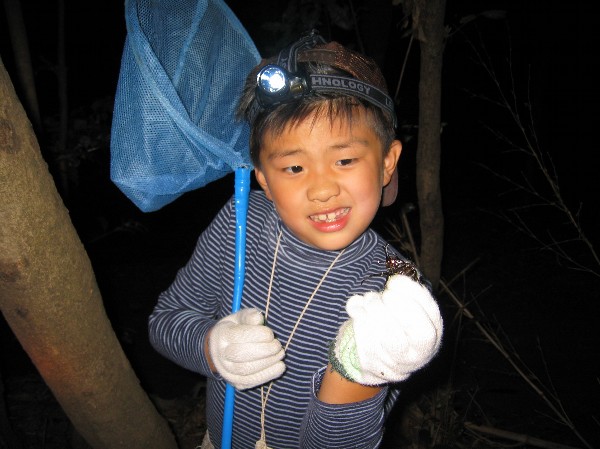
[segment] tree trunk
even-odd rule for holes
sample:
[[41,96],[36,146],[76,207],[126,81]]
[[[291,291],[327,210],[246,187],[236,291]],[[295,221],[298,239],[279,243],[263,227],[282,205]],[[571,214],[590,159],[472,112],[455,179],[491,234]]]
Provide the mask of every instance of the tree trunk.
[[9,325],[78,432],[95,449],[131,448],[176,449],[175,439],[164,419],[160,416],[141,387],[117,340],[106,315],[89,259],[72,225],[41,155],[33,131],[17,98],[9,78],[0,59],[0,250],[0,309]]
[[15,62],[16,69],[21,87],[23,92],[24,100],[31,121],[34,125],[37,131],[41,131],[41,119],[31,59],[27,34],[21,6],[20,0],[4,0],[4,6],[6,13],[6,21],[12,46]]
[[417,192],[420,214],[421,243],[420,248],[420,267],[436,289],[440,279],[443,250],[444,226],[440,182],[441,136],[441,85],[443,56],[445,33],[444,20],[446,0],[414,0],[412,15],[420,45],[420,53],[421,57],[419,89],[419,125],[416,174],[417,182]]
[[68,77],[66,57],[66,21],[65,0],[58,0],[58,26],[57,31],[58,35],[56,77],[57,75],[58,89],[59,121],[57,149],[58,163],[58,175],[60,183],[60,192],[67,203],[70,198],[70,181],[68,150],[67,146],[68,122],[68,100],[67,81]]

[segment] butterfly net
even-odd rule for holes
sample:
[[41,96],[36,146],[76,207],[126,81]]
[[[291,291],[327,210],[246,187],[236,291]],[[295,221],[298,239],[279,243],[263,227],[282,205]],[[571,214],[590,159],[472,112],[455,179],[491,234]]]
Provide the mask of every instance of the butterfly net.
[[228,7],[221,0],[126,0],[125,7],[127,31],[115,101],[111,142],[111,179],[141,210],[147,212],[159,209],[184,193],[201,187],[240,167],[251,166],[248,150],[249,127],[235,119],[235,110],[246,76],[259,61],[260,56],[248,34]]

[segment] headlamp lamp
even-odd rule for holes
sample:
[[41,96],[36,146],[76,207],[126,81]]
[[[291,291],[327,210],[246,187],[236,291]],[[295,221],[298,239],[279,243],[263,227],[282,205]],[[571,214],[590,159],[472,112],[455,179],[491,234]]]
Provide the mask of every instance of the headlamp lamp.
[[307,94],[310,90],[304,77],[291,74],[281,67],[273,64],[269,64],[260,70],[257,76],[257,83],[256,96],[259,103],[263,108],[273,106],[298,99]]

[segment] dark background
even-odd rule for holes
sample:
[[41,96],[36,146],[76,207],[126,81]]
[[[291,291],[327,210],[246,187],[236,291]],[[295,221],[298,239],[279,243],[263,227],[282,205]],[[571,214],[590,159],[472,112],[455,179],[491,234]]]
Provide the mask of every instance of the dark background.
[[[443,274],[463,300],[479,319],[508,341],[545,384],[552,385],[573,422],[592,444],[598,446],[600,398],[598,336],[600,268],[578,240],[561,246],[595,272],[585,273],[572,269],[541,243],[518,231],[512,209],[519,207],[528,226],[539,236],[569,241],[575,235],[555,208],[532,207],[538,200],[516,190],[493,174],[532,182],[538,192],[548,191],[531,159],[515,152],[487,128],[500,131],[519,143],[521,137],[509,115],[482,97],[497,99],[497,90],[477,60],[474,49],[488,56],[506,90],[513,84],[527,128],[529,103],[538,145],[556,170],[562,195],[593,244],[598,242],[597,174],[598,82],[599,16],[593,2],[524,1],[448,1],[446,21],[451,32],[445,52],[444,70],[442,182],[446,228]],[[125,33],[122,2],[90,1],[66,3],[66,27],[69,105],[70,178],[68,192],[61,193],[90,257],[113,325],[146,391],[166,399],[185,395],[202,380],[155,355],[146,339],[146,319],[156,300],[191,253],[196,237],[234,190],[231,176],[188,194],[155,213],[143,214],[128,201],[108,179],[110,120]],[[460,420],[479,422],[565,444],[582,446],[570,430],[551,419],[547,408],[471,323],[459,320],[455,305],[441,294],[447,329],[444,351],[425,379],[422,375],[407,385],[405,402],[437,383],[452,381],[452,406]],[[44,125],[38,134],[44,156],[55,174],[58,100],[55,70],[57,55],[57,1],[23,0],[23,6]],[[400,90],[398,107],[405,150],[401,160],[401,191],[396,205],[381,212],[373,226],[388,237],[389,222],[399,222],[402,205],[415,202],[414,173],[418,103],[418,48],[413,46]],[[270,56],[312,12],[306,7],[287,17],[292,1],[229,1],[264,56]],[[23,431],[18,399],[40,392],[39,379],[8,328],[2,322],[2,366],[13,422],[29,448],[51,447],[48,436],[40,443],[39,422]],[[391,90],[395,90],[409,39],[403,35],[401,9],[396,7],[381,21],[377,34],[364,32],[365,42],[385,38],[388,49],[380,59]],[[19,93],[3,10],[0,14],[0,53]],[[352,47],[357,45],[354,31],[320,20],[332,37]],[[48,429],[66,433],[60,413],[42,415]],[[465,16],[503,10],[506,19],[480,17],[461,26]],[[368,2],[354,2],[359,16]],[[408,214],[417,236],[416,214]],[[45,405],[52,411],[52,397],[47,393]],[[39,408],[40,403],[32,397],[27,403]]]

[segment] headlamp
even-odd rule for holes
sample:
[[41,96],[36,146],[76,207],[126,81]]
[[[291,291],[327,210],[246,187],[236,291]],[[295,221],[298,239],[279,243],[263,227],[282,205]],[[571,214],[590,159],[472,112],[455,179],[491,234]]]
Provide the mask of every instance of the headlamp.
[[257,76],[257,86],[256,93],[257,99],[262,107],[268,107],[295,100],[305,95],[309,92],[309,87],[305,78],[288,72],[283,68],[277,65],[269,64],[260,70]]
[[[346,76],[325,74],[305,73],[298,67],[298,53],[310,53],[317,45],[324,46],[325,41],[316,30],[312,30],[290,46],[280,52],[276,64],[269,64],[263,67],[257,74],[255,94],[255,99],[249,107],[246,113],[248,120],[252,123],[259,112],[272,108],[280,104],[295,101],[314,93],[337,93],[359,97],[391,115],[394,127],[396,126],[396,119],[393,100],[383,91],[371,83],[362,80],[362,73],[356,74],[362,66],[368,70],[374,70],[359,57],[342,48],[334,53],[323,48],[314,51],[312,62],[318,62],[330,65],[355,76]],[[308,61],[305,56],[304,62]]]

